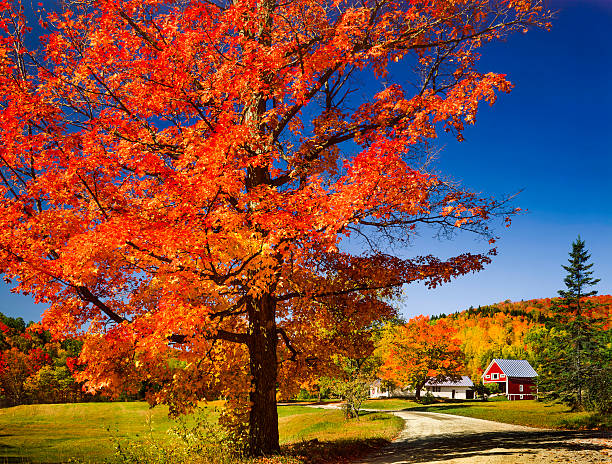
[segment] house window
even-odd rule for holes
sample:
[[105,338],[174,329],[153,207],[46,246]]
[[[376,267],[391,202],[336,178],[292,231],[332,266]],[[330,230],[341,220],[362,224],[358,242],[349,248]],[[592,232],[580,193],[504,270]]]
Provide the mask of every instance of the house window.
[[524,391],[523,388],[524,387],[521,383],[521,385],[519,385],[519,391],[522,392]]
[[499,379],[498,378],[498,374],[497,373],[493,373],[492,375],[492,379],[495,380]]
[[521,394],[520,397],[521,400],[523,400],[524,395]]
[[439,386],[433,386],[432,389],[433,392],[441,392],[441,387]]

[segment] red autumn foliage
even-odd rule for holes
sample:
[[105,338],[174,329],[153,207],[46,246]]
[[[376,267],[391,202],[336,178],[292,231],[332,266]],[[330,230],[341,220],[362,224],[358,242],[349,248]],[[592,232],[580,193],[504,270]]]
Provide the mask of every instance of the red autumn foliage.
[[[480,46],[531,26],[544,26],[549,16],[538,0],[329,1],[295,0],[290,2],[121,0],[71,3],[68,10],[39,14],[46,32],[37,51],[28,49],[26,17],[10,2],[0,3],[0,269],[18,282],[16,289],[50,305],[43,322],[54,334],[82,334],[85,344],[81,356],[86,368],[79,374],[92,390],[105,388],[116,393],[138,389],[146,378],[151,402],[168,402],[177,413],[202,398],[223,395],[236,414],[223,418],[238,428],[248,424],[250,453],[267,455],[279,451],[275,390],[293,391],[305,379],[325,369],[332,353],[351,351],[352,342],[371,322],[394,314],[387,301],[406,283],[423,280],[431,288],[460,275],[482,269],[491,255],[465,253],[443,260],[428,254],[410,259],[384,253],[386,239],[412,239],[418,226],[433,225],[447,231],[465,229],[488,234],[488,224],[495,213],[512,213],[503,202],[481,197],[429,171],[421,148],[442,129],[461,137],[465,125],[474,124],[480,103],[494,103],[497,94],[512,88],[505,75],[477,70]],[[389,81],[389,66],[402,61],[416,71],[411,86]],[[366,236],[373,249],[366,253],[338,252],[342,240]],[[366,77],[373,85],[353,92]]]

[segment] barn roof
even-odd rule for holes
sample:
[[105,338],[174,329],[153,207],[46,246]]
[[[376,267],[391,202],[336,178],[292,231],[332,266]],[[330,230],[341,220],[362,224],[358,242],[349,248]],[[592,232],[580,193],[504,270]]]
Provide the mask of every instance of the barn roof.
[[536,377],[539,375],[537,373],[529,363],[527,360],[493,359],[490,365],[495,362],[503,372],[505,374],[510,377]]
[[438,380],[434,378],[429,379],[425,384],[425,386],[434,386],[457,387],[462,386],[469,387],[473,387],[474,385],[471,379],[467,376],[461,376],[461,380],[448,380],[442,379]]

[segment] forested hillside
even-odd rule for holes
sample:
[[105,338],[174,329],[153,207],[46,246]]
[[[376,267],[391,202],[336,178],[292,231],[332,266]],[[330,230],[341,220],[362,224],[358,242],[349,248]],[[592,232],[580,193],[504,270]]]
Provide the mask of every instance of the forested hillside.
[[[515,302],[507,301],[485,306],[474,307],[448,315],[433,316],[431,320],[444,319],[457,330],[455,337],[460,339],[462,343],[462,350],[466,358],[466,367],[467,373],[474,381],[478,381],[483,371],[492,358],[533,359],[533,354],[524,340],[525,335],[535,326],[542,325],[551,315],[550,309],[553,299],[547,298]],[[596,316],[612,320],[612,295],[601,295],[587,298],[597,305],[594,311]]]

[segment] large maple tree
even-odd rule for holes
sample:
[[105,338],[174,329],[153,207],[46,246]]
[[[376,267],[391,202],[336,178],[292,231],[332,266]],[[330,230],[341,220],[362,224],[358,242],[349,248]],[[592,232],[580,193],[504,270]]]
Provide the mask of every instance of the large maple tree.
[[[322,367],[331,352],[351,351],[351,338],[374,320],[394,313],[386,301],[405,283],[421,280],[433,286],[467,272],[480,270],[491,257],[467,253],[444,261],[429,255],[409,259],[383,253],[375,247],[387,239],[408,238],[422,225],[483,231],[504,203],[477,196],[429,172],[418,150],[442,128],[457,134],[474,121],[480,101],[494,102],[496,91],[508,91],[511,86],[504,75],[477,71],[478,47],[531,25],[542,26],[548,17],[537,0],[365,0],[361,1],[191,0],[94,0],[65,2],[62,12],[39,11],[40,27],[30,30],[21,4],[0,1],[0,269],[22,291],[49,305],[43,324],[58,334],[84,333],[83,376],[91,387],[119,391],[148,385],[151,402],[168,402],[177,413],[202,398],[224,395],[235,413],[226,420],[249,425],[248,444],[252,455],[278,452],[276,393]],[[349,253],[339,242],[358,234],[368,238],[372,250]],[[388,68],[397,61],[414,71],[404,84],[390,80]]]

